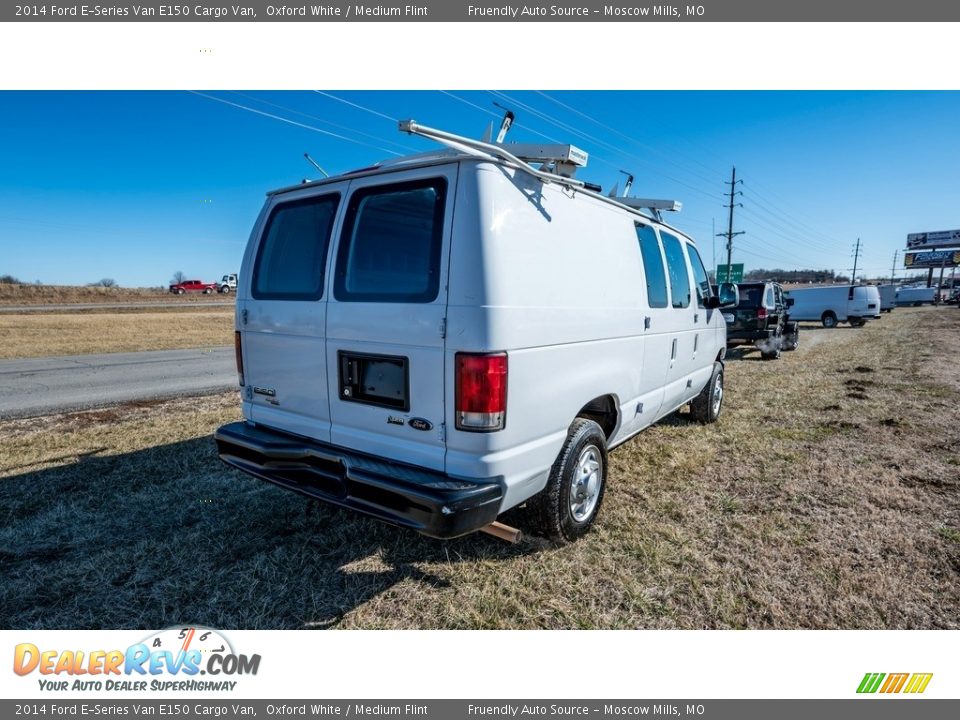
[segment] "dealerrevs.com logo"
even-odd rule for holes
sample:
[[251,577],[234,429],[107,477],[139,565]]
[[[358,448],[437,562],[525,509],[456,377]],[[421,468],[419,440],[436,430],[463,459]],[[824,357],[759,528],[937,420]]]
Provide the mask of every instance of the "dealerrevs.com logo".
[[149,690],[174,691],[233,691],[238,683],[236,676],[257,675],[262,656],[236,653],[228,640],[216,630],[198,627],[166,629],[122,650],[105,650],[47,649],[28,642],[15,645],[13,669],[18,676],[29,676],[36,673],[40,689],[47,691],[104,691],[137,692]]
[[924,692],[933,676],[932,673],[868,673],[864,675],[856,691],[859,694],[871,694],[875,693],[888,694],[919,694]]

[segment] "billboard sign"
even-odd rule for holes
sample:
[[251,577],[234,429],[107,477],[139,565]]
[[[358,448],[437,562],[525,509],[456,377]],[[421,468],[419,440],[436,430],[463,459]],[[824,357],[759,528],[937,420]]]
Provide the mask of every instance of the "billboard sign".
[[914,252],[904,253],[904,267],[909,269],[922,268],[951,268],[960,266],[960,250],[940,250],[936,251]]
[[954,247],[960,247],[960,229],[956,230],[942,231],[907,234],[907,249],[923,248]]

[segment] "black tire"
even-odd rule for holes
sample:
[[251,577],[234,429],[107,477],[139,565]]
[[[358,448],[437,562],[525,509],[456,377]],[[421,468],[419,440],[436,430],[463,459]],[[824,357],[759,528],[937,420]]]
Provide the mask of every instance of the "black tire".
[[185,292],[186,291],[182,288],[178,288],[176,292],[179,295],[183,295]]
[[[560,543],[574,541],[588,532],[599,512],[606,486],[607,466],[606,437],[598,424],[591,420],[577,418],[572,424],[560,453],[552,467],[546,487],[527,502],[527,513],[536,530],[547,538]],[[585,505],[580,505],[587,513],[578,519],[574,514],[571,497],[574,484],[580,485],[584,493],[588,493],[591,475],[578,481],[577,477],[592,456],[600,466],[597,470],[599,486],[595,485],[589,503],[584,495]]]
[[226,285],[225,285],[220,288],[220,293],[223,294],[229,294],[230,292],[230,286]]
[[795,323],[789,323],[783,337],[784,337],[783,348],[786,351],[793,351],[797,349],[799,345],[799,324]]
[[831,311],[827,311],[821,316],[821,321],[824,328],[835,328],[837,325],[837,318],[835,314]]
[[857,328],[862,327],[866,324],[866,321],[862,319],[851,319],[848,321],[851,327]]
[[707,424],[715,422],[719,419],[722,409],[724,378],[724,365],[718,361],[714,365],[710,380],[701,392],[691,403],[691,416],[697,421],[703,424]]

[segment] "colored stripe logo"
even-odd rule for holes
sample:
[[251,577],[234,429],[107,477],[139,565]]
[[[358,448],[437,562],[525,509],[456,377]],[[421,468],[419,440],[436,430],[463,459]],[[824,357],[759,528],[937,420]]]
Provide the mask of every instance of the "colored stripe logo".
[[859,694],[871,694],[875,693],[888,694],[902,693],[909,694],[918,694],[923,693],[933,676],[933,673],[871,673],[867,672],[864,676],[856,691]]

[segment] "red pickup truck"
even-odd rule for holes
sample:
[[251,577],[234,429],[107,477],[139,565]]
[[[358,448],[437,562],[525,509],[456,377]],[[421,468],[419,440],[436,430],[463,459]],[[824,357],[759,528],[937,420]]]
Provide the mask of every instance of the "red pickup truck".
[[201,292],[204,294],[211,294],[217,291],[218,287],[217,283],[206,283],[199,280],[186,280],[180,283],[169,285],[169,292],[181,295],[188,292]]

